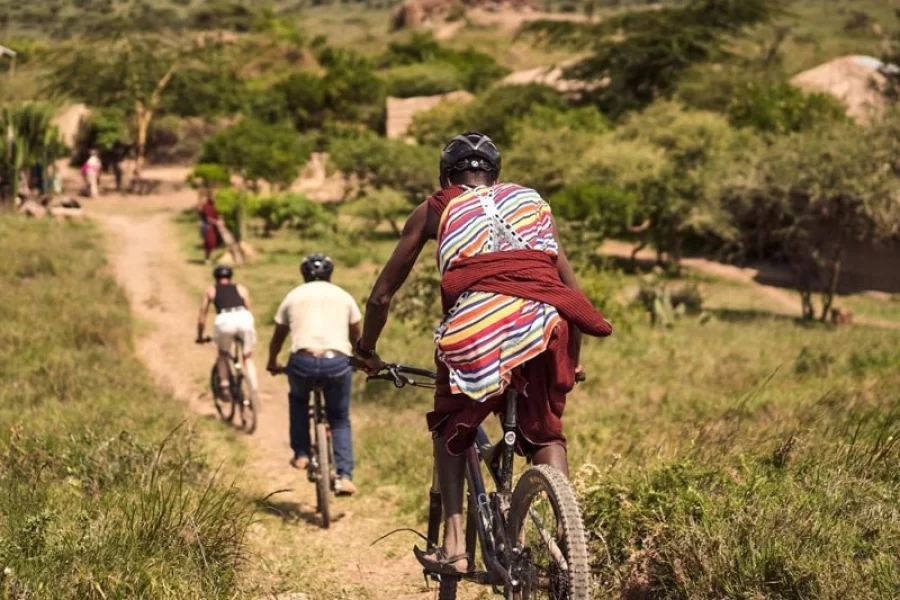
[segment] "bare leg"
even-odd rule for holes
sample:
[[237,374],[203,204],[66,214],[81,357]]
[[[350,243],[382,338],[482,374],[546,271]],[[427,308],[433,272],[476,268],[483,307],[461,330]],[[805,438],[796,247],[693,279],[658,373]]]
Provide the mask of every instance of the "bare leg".
[[222,399],[227,402],[230,402],[232,398],[230,388],[230,379],[228,365],[228,358],[227,354],[220,352],[218,356],[217,367],[222,395]]
[[557,444],[551,444],[542,447],[534,453],[533,458],[534,464],[544,464],[549,465],[555,468],[568,478],[567,452],[564,446]]
[[[463,525],[463,512],[465,461],[465,456],[453,456],[446,449],[443,438],[435,438],[434,443],[434,452],[441,495],[445,523],[443,549],[446,557],[455,557],[466,553]],[[467,561],[463,559],[453,564],[460,570],[465,570]]]
[[244,357],[244,367],[247,379],[252,393],[256,395],[257,389],[257,373],[255,365],[252,359],[252,353],[247,353]]

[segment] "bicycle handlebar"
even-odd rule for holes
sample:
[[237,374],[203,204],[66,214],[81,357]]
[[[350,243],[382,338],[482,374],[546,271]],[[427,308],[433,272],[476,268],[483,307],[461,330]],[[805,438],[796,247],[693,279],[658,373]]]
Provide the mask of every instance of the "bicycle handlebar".
[[[366,381],[383,380],[392,382],[398,389],[408,385],[413,387],[432,388],[436,387],[432,380],[436,379],[436,373],[431,370],[391,363],[385,363],[381,371],[367,376]],[[350,358],[351,366],[356,369],[364,369],[364,364],[356,358]],[[413,379],[413,377],[424,377],[432,381],[426,382]]]

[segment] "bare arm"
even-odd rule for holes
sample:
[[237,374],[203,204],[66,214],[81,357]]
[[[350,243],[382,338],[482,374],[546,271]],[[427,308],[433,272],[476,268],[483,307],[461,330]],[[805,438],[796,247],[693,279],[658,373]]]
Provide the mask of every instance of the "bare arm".
[[574,270],[568,260],[558,233],[558,228],[555,219],[551,217],[553,228],[553,234],[558,246],[558,253],[557,264],[560,277],[563,283],[568,287],[572,289],[579,289],[579,287]]
[[244,286],[239,284],[237,287],[238,292],[244,302],[246,309],[252,312],[252,309],[250,297],[248,289]]
[[[559,236],[558,229],[555,219],[551,217],[553,226],[553,234],[558,246],[557,266],[561,281],[569,288],[577,290],[579,289],[577,278],[573,269],[567,258]],[[570,327],[570,350],[580,371],[580,357],[582,335],[581,331],[574,327]]]
[[211,287],[204,291],[199,312],[197,326],[197,341],[203,340],[204,334],[206,317],[208,313],[211,302],[215,299],[215,288]]
[[427,203],[422,203],[412,213],[405,225],[398,243],[375,283],[368,299],[360,344],[362,350],[374,350],[380,335],[386,323],[392,298],[406,280],[426,242],[433,237],[437,226]]
[[360,338],[362,329],[362,323],[358,321],[358,322],[349,324],[349,339],[351,346],[355,347],[356,343]]
[[289,325],[276,324],[269,346],[269,352],[267,366],[268,372],[277,372],[280,368],[278,364],[278,356],[282,349],[285,340],[290,331]]

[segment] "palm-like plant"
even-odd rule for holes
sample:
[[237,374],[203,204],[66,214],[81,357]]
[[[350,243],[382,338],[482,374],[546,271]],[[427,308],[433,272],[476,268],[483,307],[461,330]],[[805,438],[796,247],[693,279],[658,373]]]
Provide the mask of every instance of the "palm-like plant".
[[19,176],[24,169],[38,162],[46,167],[66,153],[66,148],[60,137],[58,128],[52,124],[53,107],[46,103],[31,102],[14,108],[4,108],[0,114],[0,131],[5,132],[5,143],[0,146],[0,178],[9,183],[10,197],[15,198],[18,192]]

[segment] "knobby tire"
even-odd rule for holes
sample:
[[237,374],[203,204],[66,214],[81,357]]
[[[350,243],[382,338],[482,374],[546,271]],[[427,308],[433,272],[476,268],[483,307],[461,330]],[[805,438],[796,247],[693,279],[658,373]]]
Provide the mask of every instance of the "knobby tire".
[[330,510],[331,470],[326,427],[325,423],[316,423],[315,430],[316,449],[318,461],[318,477],[316,481],[317,497],[317,502],[323,523],[323,528],[329,528],[331,520]]
[[[220,382],[218,372],[217,362],[214,362],[211,372],[210,379],[210,386],[213,396],[215,407],[222,420],[229,423],[233,421],[235,410],[234,402],[226,402],[222,399]],[[229,376],[233,379],[231,374],[229,368]]]
[[514,600],[531,600],[547,598],[555,600],[588,600],[590,596],[590,575],[587,542],[580,510],[573,491],[564,475],[554,468],[547,465],[540,465],[529,468],[519,479],[512,496],[509,515],[509,537],[521,543],[526,526],[533,523],[528,511],[537,496],[542,493],[548,498],[558,525],[558,536],[551,532],[568,564],[567,589],[562,596],[554,595],[549,591],[529,592],[527,587],[518,593],[507,593],[507,598]]
[[257,424],[257,402],[256,395],[250,387],[249,381],[246,377],[242,376],[239,381],[239,386],[241,398],[240,408],[241,420],[241,427],[246,434],[251,434],[255,431]]

